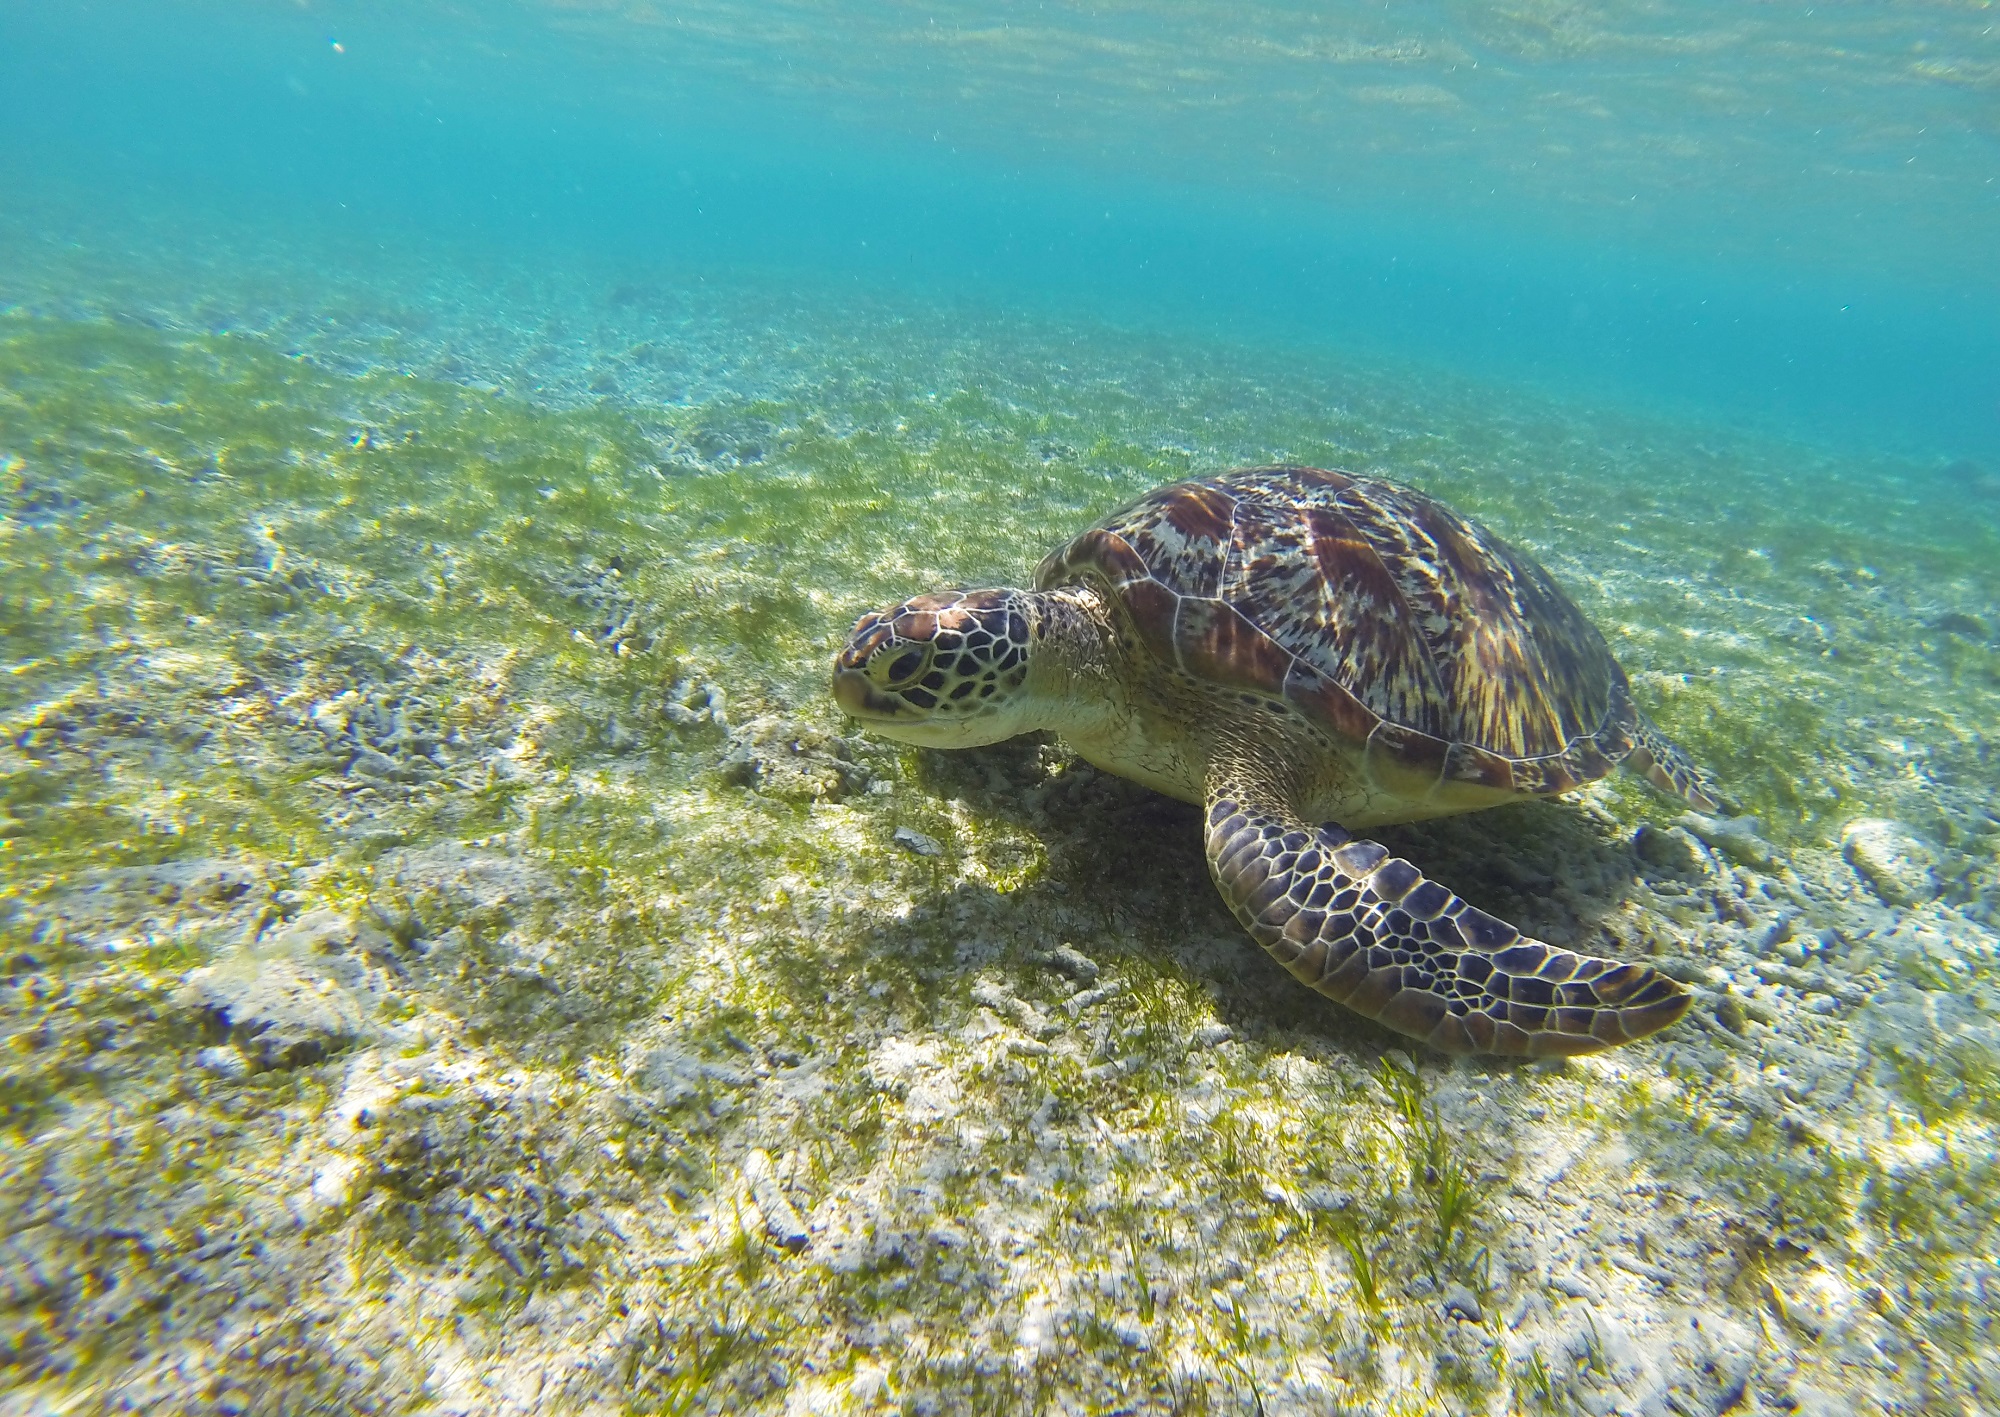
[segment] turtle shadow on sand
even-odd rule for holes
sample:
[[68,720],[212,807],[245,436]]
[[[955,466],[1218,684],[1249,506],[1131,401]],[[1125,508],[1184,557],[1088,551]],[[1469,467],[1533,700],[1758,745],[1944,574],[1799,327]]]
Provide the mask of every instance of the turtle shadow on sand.
[[[1030,884],[1005,893],[978,882],[956,884],[919,908],[930,919],[982,921],[985,943],[959,944],[956,967],[974,973],[985,963],[1023,971],[1024,981],[1039,970],[1034,957],[1071,943],[1108,970],[1140,960],[1177,968],[1209,995],[1219,1020],[1244,1037],[1287,1035],[1348,1052],[1422,1048],[1420,1044],[1349,1011],[1296,982],[1245,935],[1216,889],[1203,851],[1200,810],[1063,756],[1040,734],[985,747],[917,753],[917,784],[936,797],[961,800],[973,814],[1030,833],[1042,843],[1047,865]],[[1380,841],[1475,903],[1545,942],[1586,953],[1633,957],[1607,926],[1647,870],[1626,845],[1607,839],[1585,814],[1565,802],[1525,801],[1477,813],[1378,829]],[[1479,1058],[1475,1065],[1508,1067],[1511,1060]]]

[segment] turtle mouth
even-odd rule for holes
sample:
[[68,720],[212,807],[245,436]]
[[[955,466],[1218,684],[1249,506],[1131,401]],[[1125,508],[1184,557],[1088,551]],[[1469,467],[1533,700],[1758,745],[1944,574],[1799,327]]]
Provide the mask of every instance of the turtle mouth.
[[903,717],[904,705],[899,699],[879,692],[866,674],[859,669],[840,667],[835,670],[832,687],[833,697],[844,712],[857,719],[880,721],[892,721]]

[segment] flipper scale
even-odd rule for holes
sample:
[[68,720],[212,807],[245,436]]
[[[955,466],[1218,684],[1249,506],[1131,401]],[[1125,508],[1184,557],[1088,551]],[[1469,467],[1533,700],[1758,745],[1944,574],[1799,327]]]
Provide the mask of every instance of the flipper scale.
[[1244,928],[1298,979],[1357,1012],[1443,1051],[1538,1057],[1588,1053],[1648,1036],[1680,1019],[1691,1001],[1684,987],[1648,965],[1585,956],[1536,941],[1467,903],[1376,843],[1355,840],[1333,825],[1305,831],[1238,792],[1216,796],[1208,816],[1207,850],[1216,884]]

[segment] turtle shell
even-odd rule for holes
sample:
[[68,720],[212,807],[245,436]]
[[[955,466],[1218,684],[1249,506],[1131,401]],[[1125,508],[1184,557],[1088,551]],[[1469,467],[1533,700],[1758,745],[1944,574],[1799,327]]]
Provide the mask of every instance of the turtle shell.
[[1411,488],[1339,471],[1284,466],[1245,469],[1161,488],[1120,509],[1043,561],[1036,576],[1038,588],[1087,581],[1119,607],[1130,634],[1160,662],[1214,686],[1284,701],[1339,741],[1364,746],[1368,763],[1416,785],[1455,781],[1510,793],[1554,794],[1603,775],[1630,753],[1637,721],[1624,674],[1597,630],[1542,568],[1488,531]]

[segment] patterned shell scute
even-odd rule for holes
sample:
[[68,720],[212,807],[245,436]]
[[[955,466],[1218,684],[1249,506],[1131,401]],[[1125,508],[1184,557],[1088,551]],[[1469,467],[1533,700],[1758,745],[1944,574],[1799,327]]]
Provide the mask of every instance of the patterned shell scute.
[[1559,792],[1602,775],[1630,751],[1634,713],[1622,673],[1597,631],[1541,568],[1486,531],[1410,488],[1341,472],[1298,467],[1248,469],[1160,489],[1116,512],[1042,563],[1036,582],[1043,587],[1084,579],[1096,580],[1120,603],[1133,630],[1152,653],[1210,681],[1281,696],[1336,733],[1410,766],[1435,762],[1446,777],[1532,794]]

